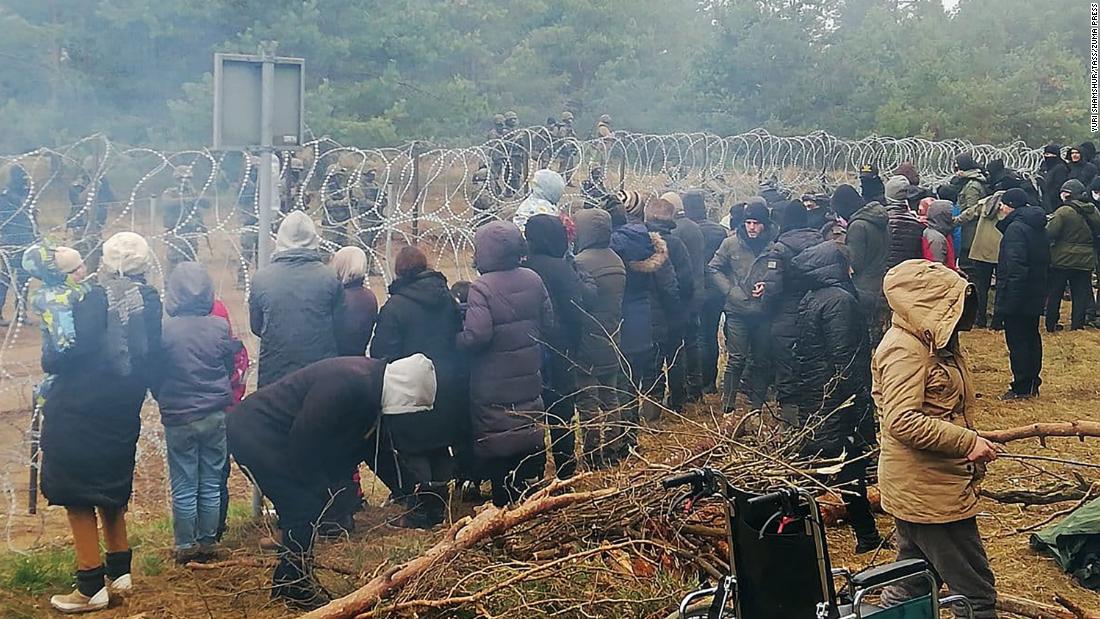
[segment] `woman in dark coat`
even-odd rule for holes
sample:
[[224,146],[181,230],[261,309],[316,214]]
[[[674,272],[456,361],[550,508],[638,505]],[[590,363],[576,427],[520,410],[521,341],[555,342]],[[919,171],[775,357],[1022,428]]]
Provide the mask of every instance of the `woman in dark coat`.
[[470,287],[463,329],[456,337],[458,348],[469,354],[471,414],[475,455],[481,462],[485,476],[493,482],[493,503],[499,506],[518,500],[527,487],[527,481],[541,476],[545,461],[543,431],[535,419],[543,414],[540,339],[553,328],[554,320],[550,298],[538,274],[519,265],[527,249],[517,226],[508,222],[492,222],[478,229],[475,235],[475,265],[481,275]]
[[537,215],[528,219],[524,231],[528,247],[528,255],[524,265],[539,275],[550,297],[555,317],[555,326],[543,337],[543,401],[547,408],[551,442],[551,449],[558,478],[565,479],[575,474],[574,394],[576,390],[575,359],[589,298],[594,295],[595,290],[587,291],[577,270],[565,258],[569,243],[565,228],[559,217],[548,215]]
[[333,256],[331,265],[343,287],[343,303],[338,305],[334,318],[337,353],[341,356],[364,356],[371,339],[378,313],[378,301],[372,290],[364,285],[369,263],[368,258],[364,250],[356,246],[342,247]]
[[803,251],[792,259],[791,266],[808,288],[798,307],[797,322],[798,332],[797,349],[803,401],[799,409],[801,424],[809,429],[809,437],[803,451],[804,455],[831,458],[844,456],[847,462],[834,481],[851,492],[843,494],[848,510],[848,521],[857,536],[857,552],[876,550],[882,543],[866,495],[866,464],[857,458],[869,449],[874,433],[870,394],[870,350],[867,330],[849,273],[849,263],[845,248],[835,242],[824,242]]
[[467,390],[468,378],[465,365],[455,346],[455,337],[462,327],[458,306],[450,292],[444,274],[428,269],[426,256],[417,247],[407,246],[401,249],[395,260],[395,279],[389,288],[390,296],[380,311],[371,350],[371,357],[390,361],[421,353],[434,363],[437,379],[436,405],[434,410],[387,417],[383,426],[390,437],[398,457],[402,491],[411,510],[399,524],[412,527],[427,528],[443,521],[449,496],[448,483],[455,469],[448,448],[455,444],[461,417],[468,417]]
[[389,447],[378,444],[377,422],[380,415],[385,362],[364,357],[340,357],[317,362],[253,393],[237,405],[227,420],[229,452],[275,507],[284,536],[273,578],[272,596],[299,608],[314,608],[326,602],[324,593],[311,578],[312,546],[316,526],[335,498],[333,488],[340,488],[349,471]]
[[[161,303],[157,291],[143,282],[150,255],[146,241],[136,233],[122,232],[104,242],[100,284],[91,286],[73,306],[72,317],[75,335],[72,344],[65,349],[43,344],[42,369],[52,377],[44,396],[41,442],[42,453],[41,486],[49,503],[66,507],[76,549],[77,567],[77,590],[70,594],[51,598],[51,606],[64,612],[82,612],[105,607],[109,602],[106,582],[115,593],[132,587],[130,572],[132,554],[127,540],[125,512],[131,496],[141,409],[148,386],[153,377],[151,360],[159,358],[161,345]],[[103,527],[107,562],[100,561],[97,513]]]

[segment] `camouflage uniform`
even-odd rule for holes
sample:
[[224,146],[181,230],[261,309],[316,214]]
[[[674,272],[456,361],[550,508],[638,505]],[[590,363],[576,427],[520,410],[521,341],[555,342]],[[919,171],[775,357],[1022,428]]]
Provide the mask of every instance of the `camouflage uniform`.
[[610,194],[604,182],[603,169],[599,166],[594,166],[590,172],[589,178],[582,182],[581,191],[585,208],[598,208],[602,207],[606,199]]
[[560,121],[556,126],[554,138],[558,171],[566,180],[568,186],[572,186],[572,175],[574,171],[575,159],[577,152],[575,141],[576,135],[573,125],[574,116],[571,112],[567,111],[562,113]]
[[488,133],[487,137],[491,166],[489,180],[495,193],[499,195],[502,188],[501,182],[505,179],[504,172],[508,154],[502,141],[506,132],[504,116],[498,113],[493,120],[494,124]]
[[605,114],[600,117],[593,133],[593,139],[599,140],[598,145],[598,152],[600,159],[600,166],[607,167],[610,156],[610,152],[614,141],[614,133],[611,123],[611,117]]
[[508,168],[506,174],[506,196],[511,196],[522,190],[527,176],[528,156],[527,148],[524,143],[527,136],[520,128],[518,122],[518,115],[510,110],[505,116],[505,144],[508,160]]
[[107,221],[108,205],[116,200],[106,177],[101,177],[91,205],[88,203],[91,180],[87,174],[82,174],[69,188],[70,213],[65,225],[73,239],[73,248],[80,252],[89,273],[97,271],[101,255],[102,233]]
[[167,257],[169,272],[178,264],[185,261],[198,261],[199,240],[206,232],[201,210],[209,207],[208,201],[199,197],[192,184],[191,170],[189,166],[181,166],[176,168],[174,175],[177,185],[165,190],[161,196],[161,206],[163,214],[163,223],[166,231]]
[[322,221],[323,235],[324,239],[339,248],[349,245],[348,224],[352,218],[352,212],[358,210],[358,206],[362,199],[362,189],[355,184],[351,184],[346,169],[334,163],[328,170],[324,194],[324,212]]
[[494,213],[495,201],[491,193],[487,190],[488,170],[483,166],[476,171],[471,180],[470,190],[473,197],[471,204],[474,214],[473,226],[475,230],[494,220]]
[[[363,174],[360,184],[360,189],[362,196],[355,213],[358,230],[358,241],[360,246],[367,254],[369,259],[372,255],[376,240],[385,222],[385,210],[387,197],[382,187],[377,184],[377,172],[372,169]],[[371,260],[372,269],[376,261]]]

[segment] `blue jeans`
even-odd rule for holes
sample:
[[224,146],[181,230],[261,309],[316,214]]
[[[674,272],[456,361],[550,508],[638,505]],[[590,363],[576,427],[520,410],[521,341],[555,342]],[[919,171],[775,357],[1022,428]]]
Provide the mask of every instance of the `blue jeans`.
[[165,426],[165,431],[172,496],[174,542],[177,549],[187,549],[199,544],[215,544],[220,519],[221,491],[227,454],[225,412],[217,412],[185,425]]

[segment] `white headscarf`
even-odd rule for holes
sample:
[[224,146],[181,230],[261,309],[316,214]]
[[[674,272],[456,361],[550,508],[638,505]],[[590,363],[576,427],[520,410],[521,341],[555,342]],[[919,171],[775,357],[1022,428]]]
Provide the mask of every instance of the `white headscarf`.
[[288,214],[279,226],[276,238],[275,253],[293,249],[316,249],[321,242],[314,223],[308,215],[301,211],[296,210]]
[[120,275],[139,275],[145,272],[149,265],[151,252],[147,242],[141,235],[131,232],[125,231],[114,234],[103,244],[101,264],[110,273]]
[[433,362],[423,354],[419,353],[391,362],[385,368],[382,393],[382,412],[386,415],[406,414],[434,409],[437,387],[435,370]]
[[368,261],[365,251],[358,246],[348,246],[342,248],[335,253],[331,261],[331,265],[341,282],[345,285],[353,281],[365,279],[367,273]]

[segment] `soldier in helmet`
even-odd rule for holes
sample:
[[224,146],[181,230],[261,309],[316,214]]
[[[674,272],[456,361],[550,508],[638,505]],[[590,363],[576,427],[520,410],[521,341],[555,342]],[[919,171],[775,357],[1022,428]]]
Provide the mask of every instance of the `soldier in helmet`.
[[505,126],[505,115],[496,113],[493,118],[493,126],[488,133],[487,139],[491,164],[489,180],[491,186],[499,196],[502,182],[505,178],[504,170],[507,159],[507,153],[503,141],[507,130]]
[[483,162],[472,176],[470,189],[471,201],[471,206],[474,212],[474,219],[473,224],[475,230],[494,219],[493,212],[495,201],[487,186],[489,171]]
[[573,125],[574,119],[573,113],[567,110],[560,115],[555,134],[556,157],[558,172],[567,180],[567,186],[573,186],[572,177],[577,151],[575,130]]
[[545,124],[537,129],[531,137],[531,156],[538,169],[548,168],[551,162],[553,153],[555,138],[557,130],[557,120],[552,117],[547,117]]
[[357,210],[363,193],[356,183],[351,183],[348,170],[338,162],[328,165],[324,187],[323,211],[322,226],[324,239],[338,248],[349,245],[349,239],[347,227],[352,218],[352,212]]
[[305,171],[304,161],[297,157],[291,157],[287,173],[286,181],[283,185],[283,196],[281,200],[280,210],[283,215],[295,209],[305,210],[309,206],[311,195],[304,190],[303,179]]
[[163,223],[166,230],[167,257],[169,272],[182,261],[198,261],[199,239],[207,231],[203,220],[202,209],[209,208],[209,202],[199,196],[193,185],[193,171],[191,165],[179,165],[173,171],[174,185],[165,190],[161,196],[161,207],[163,211]]
[[68,193],[70,204],[70,211],[66,226],[73,238],[73,247],[83,255],[86,268],[89,273],[97,272],[101,254],[102,232],[106,224],[109,204],[116,200],[105,175],[101,175],[98,183],[94,183],[87,172],[82,172],[74,181],[70,187]]
[[609,114],[603,114],[599,118],[593,133],[593,139],[598,140],[598,147],[601,160],[601,165],[606,166],[608,163],[610,152],[614,138],[614,131],[612,127],[612,120]]
[[504,115],[505,123],[505,148],[507,155],[507,167],[505,179],[506,183],[505,196],[511,196],[522,190],[523,185],[527,175],[528,153],[524,143],[525,137],[524,132],[520,129],[518,115],[515,111],[509,111]]
[[[355,213],[359,244],[367,253],[369,257],[373,255],[373,251],[376,240],[385,222],[386,195],[382,187],[377,183],[377,170],[368,168],[360,177],[361,196]],[[377,261],[371,260],[370,272],[376,271],[375,265]]]

